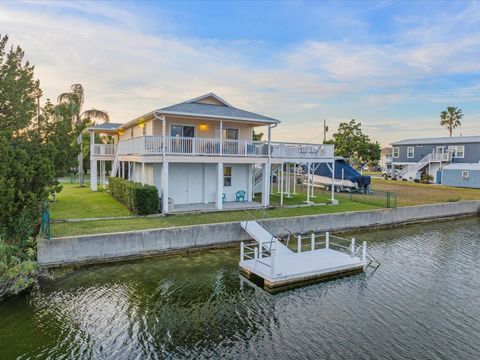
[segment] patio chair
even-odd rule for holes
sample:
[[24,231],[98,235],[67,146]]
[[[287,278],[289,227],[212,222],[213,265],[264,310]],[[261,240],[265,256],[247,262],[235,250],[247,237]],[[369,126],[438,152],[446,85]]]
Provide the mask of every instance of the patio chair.
[[240,190],[236,192],[236,202],[240,202],[240,201],[244,202],[246,201],[245,196],[246,198],[246,192],[244,190]]
[[222,204],[225,204],[226,202],[226,195],[224,192],[222,195]]

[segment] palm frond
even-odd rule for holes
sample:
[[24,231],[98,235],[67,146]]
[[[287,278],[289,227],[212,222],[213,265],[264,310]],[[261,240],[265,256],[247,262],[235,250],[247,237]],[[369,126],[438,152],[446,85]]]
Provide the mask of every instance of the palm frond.
[[106,123],[108,123],[110,120],[108,113],[108,112],[105,111],[92,108],[92,109],[84,111],[81,115],[81,119],[88,119],[93,121],[97,120]]

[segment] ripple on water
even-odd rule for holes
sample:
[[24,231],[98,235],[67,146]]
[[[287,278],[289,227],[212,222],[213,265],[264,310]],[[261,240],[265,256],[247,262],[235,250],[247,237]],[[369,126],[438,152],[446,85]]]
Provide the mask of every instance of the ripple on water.
[[221,250],[82,269],[65,273],[52,281],[42,281],[40,287],[27,296],[0,303],[0,359],[21,358],[81,359],[248,358],[268,359],[409,358],[451,358],[476,359],[480,351],[480,271],[480,223],[476,218],[442,223],[356,233],[358,240],[368,240],[371,252],[383,263],[377,271],[288,291],[273,296],[241,282],[238,273],[238,249]]

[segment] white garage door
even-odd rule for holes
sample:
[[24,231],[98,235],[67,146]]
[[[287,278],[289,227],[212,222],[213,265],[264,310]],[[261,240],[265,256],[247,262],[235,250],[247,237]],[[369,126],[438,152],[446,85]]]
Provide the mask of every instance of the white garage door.
[[176,163],[174,164],[170,164],[169,171],[169,189],[170,197],[173,198],[175,204],[184,204],[203,203],[203,164],[182,164]]

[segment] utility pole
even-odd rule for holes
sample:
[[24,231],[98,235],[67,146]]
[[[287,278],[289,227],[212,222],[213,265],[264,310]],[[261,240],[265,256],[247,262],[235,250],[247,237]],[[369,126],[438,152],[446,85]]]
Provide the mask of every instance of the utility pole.
[[326,143],[326,135],[328,131],[328,126],[326,124],[326,119],[324,119],[323,128],[323,143]]

